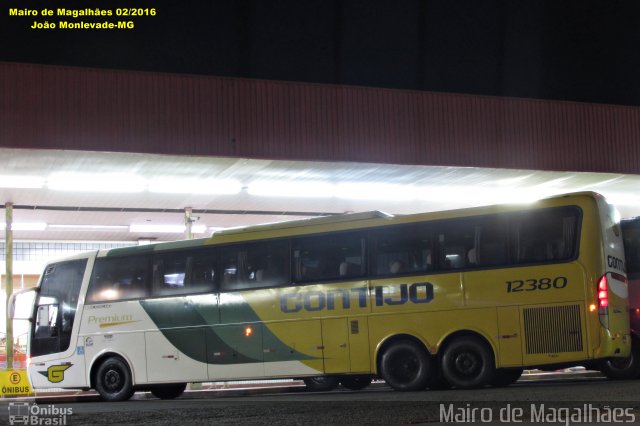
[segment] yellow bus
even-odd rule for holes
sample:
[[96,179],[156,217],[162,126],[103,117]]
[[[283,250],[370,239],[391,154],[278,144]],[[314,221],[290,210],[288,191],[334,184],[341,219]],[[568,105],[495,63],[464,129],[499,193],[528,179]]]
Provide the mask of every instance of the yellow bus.
[[519,378],[524,368],[582,364],[629,356],[630,346],[626,275],[620,263],[624,256],[617,212],[596,193],[579,193],[551,198],[526,205],[506,205],[392,217],[378,212],[351,214],[217,231],[211,238],[98,251],[55,262],[44,268],[35,299],[29,345],[29,375],[33,388],[94,388],[107,401],[127,400],[136,390],[149,391],[159,398],[174,398],[183,393],[186,383],[279,378],[302,379],[311,390],[331,390],[340,384],[347,389],[362,389],[377,376],[399,392],[449,386],[461,389],[508,385]]
[[602,373],[612,379],[636,379],[640,378],[640,217],[621,221],[621,226],[623,237],[625,253],[625,265],[624,265],[628,280],[628,289],[630,329],[632,338],[631,355],[627,358],[614,358],[605,361],[599,366]]

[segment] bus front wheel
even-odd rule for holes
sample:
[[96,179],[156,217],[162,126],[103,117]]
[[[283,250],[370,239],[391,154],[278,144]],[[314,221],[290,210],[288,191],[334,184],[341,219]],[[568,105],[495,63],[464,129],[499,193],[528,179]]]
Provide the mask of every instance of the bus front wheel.
[[96,372],[95,385],[96,390],[104,400],[112,402],[129,400],[134,392],[133,387],[132,376],[129,368],[125,362],[119,357],[110,357],[103,361],[98,368]]
[[445,378],[452,386],[462,389],[467,389],[481,387],[490,384],[494,378],[495,368],[493,353],[486,343],[478,337],[472,336],[466,336],[458,338],[449,344],[445,349],[442,358],[442,371]]
[[317,376],[303,379],[308,391],[329,391],[334,389],[339,386],[339,381],[337,377],[329,376]]
[[394,389],[400,391],[411,391],[424,390],[427,386],[430,375],[432,372],[432,359],[423,347],[417,343],[411,340],[401,340],[390,345],[383,353],[380,359],[380,367],[381,375],[388,385]]
[[166,400],[170,399],[174,399],[178,397],[183,394],[186,388],[186,383],[181,383],[179,384],[174,384],[161,386],[150,389],[152,395],[160,399]]

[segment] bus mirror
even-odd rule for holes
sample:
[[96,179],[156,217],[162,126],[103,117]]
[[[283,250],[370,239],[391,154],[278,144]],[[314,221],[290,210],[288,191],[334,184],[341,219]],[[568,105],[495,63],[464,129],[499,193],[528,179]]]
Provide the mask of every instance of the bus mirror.
[[13,293],[10,297],[7,304],[7,315],[10,320],[27,320],[31,321],[33,318],[33,305],[37,291],[39,291],[35,288],[30,288]]

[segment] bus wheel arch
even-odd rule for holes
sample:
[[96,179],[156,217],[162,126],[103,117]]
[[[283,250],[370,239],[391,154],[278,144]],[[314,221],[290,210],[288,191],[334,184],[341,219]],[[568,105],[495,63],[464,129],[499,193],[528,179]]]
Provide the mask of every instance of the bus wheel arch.
[[130,399],[134,392],[134,383],[132,370],[129,363],[121,355],[114,353],[105,353],[98,357],[94,362],[91,368],[90,379],[91,387],[97,391],[104,400],[112,402],[123,401]]
[[477,332],[465,330],[454,333],[446,337],[441,343],[438,357],[440,368],[446,381],[456,388],[465,389],[477,388],[491,384],[494,378],[496,370],[496,355],[494,347],[486,337]]
[[411,391],[422,390],[426,388],[434,372],[435,363],[425,344],[419,339],[409,334],[398,334],[387,339],[380,345],[376,355],[376,364],[379,375],[394,389],[400,391]]
[[607,378],[615,380],[630,380],[640,378],[640,340],[635,333],[631,333],[631,354],[629,358],[606,360],[600,363],[597,367]]

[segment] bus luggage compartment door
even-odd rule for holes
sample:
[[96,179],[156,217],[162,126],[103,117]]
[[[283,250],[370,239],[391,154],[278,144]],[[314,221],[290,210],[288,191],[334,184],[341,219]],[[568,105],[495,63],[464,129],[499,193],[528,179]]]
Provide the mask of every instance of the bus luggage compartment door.
[[[196,381],[202,381],[207,379],[207,372],[205,338],[204,328],[183,329],[163,330],[161,331],[149,331],[145,333],[145,337],[147,353],[147,373],[149,382]],[[178,347],[182,348],[185,352],[180,351]]]
[[335,318],[331,319],[326,319],[322,320],[322,334],[324,366],[325,373],[341,373],[350,371],[349,358],[349,337],[347,331],[347,318]]

